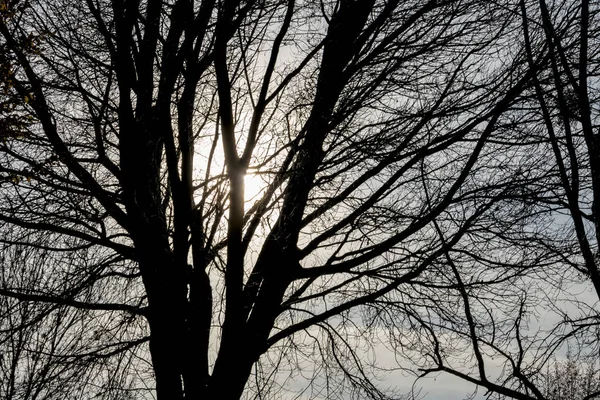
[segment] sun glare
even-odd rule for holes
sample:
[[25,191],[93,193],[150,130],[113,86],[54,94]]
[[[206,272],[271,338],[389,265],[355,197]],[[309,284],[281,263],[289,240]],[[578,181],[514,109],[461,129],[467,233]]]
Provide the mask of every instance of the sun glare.
[[251,205],[260,198],[261,194],[266,189],[266,184],[260,176],[255,174],[247,173],[244,178],[245,192],[245,202]]

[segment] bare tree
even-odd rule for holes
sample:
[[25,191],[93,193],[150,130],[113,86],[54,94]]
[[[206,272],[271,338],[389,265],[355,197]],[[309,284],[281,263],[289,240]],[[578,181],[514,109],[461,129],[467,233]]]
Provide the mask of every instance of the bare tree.
[[575,399],[591,399],[600,396],[600,378],[596,364],[596,362],[582,362],[575,357],[572,353],[567,353],[566,359],[561,362],[555,361],[552,367],[548,366],[545,376],[544,391],[545,397],[552,400]]
[[[0,304],[0,340],[2,351],[0,355],[0,397],[8,399],[72,399],[95,396],[107,399],[131,399],[135,392],[134,379],[129,375],[131,365],[137,363],[135,351],[146,339],[134,339],[128,322],[117,319],[118,315],[105,311],[92,313],[67,305],[61,305],[45,299],[43,295],[29,295],[30,300],[35,299],[40,301],[27,301],[27,295],[4,296]],[[3,247],[1,278],[2,289],[18,283],[22,287],[51,290],[54,285],[65,285],[57,274],[51,277],[46,273],[56,267],[52,255],[27,248],[13,247]],[[85,381],[93,382],[98,386],[80,385]],[[110,345],[105,339],[110,337]]]
[[[5,90],[19,105],[13,111],[27,120],[19,135],[4,135],[0,148],[2,247],[6,251],[0,295],[6,299],[7,339],[54,329],[57,348],[48,350],[42,342],[30,354],[43,354],[44,365],[51,369],[58,356],[63,372],[32,381],[42,391],[54,379],[67,380],[91,397],[104,382],[113,382],[115,396],[167,399],[266,397],[295,391],[285,380],[303,376],[307,383],[296,394],[311,397],[386,397],[386,392],[376,385],[377,365],[370,366],[359,347],[373,348],[382,329],[386,331],[384,343],[394,351],[427,344],[434,361],[442,360],[441,340],[434,333],[434,310],[471,333],[477,360],[481,362],[470,291],[493,292],[507,315],[519,307],[519,296],[505,296],[501,288],[568,255],[549,252],[519,252],[528,247],[514,237],[526,233],[532,208],[526,201],[555,175],[542,168],[522,170],[523,163],[544,163],[544,156],[526,158],[537,142],[514,134],[532,114],[522,107],[531,99],[532,79],[549,62],[547,53],[525,52],[517,2],[463,0],[397,1],[256,1],[128,0],[46,1],[0,0],[0,24]],[[443,343],[458,352],[463,343]],[[30,256],[21,263],[16,255],[24,251]],[[517,250],[495,259],[506,247]],[[151,364],[154,382],[149,382],[147,365]],[[33,340],[20,337],[19,349]],[[462,316],[450,301],[465,307]],[[26,373],[27,367],[17,366],[13,373]]]
[[[527,67],[533,74],[532,85],[519,96],[520,108],[509,111],[511,123],[498,130],[490,140],[505,149],[494,158],[502,163],[487,171],[509,170],[514,174],[506,196],[497,202],[494,215],[479,219],[477,228],[468,239],[446,251],[444,259],[438,260],[437,274],[421,283],[423,288],[408,301],[400,302],[397,307],[417,333],[405,343],[401,351],[419,363],[422,377],[437,373],[447,373],[460,377],[485,389],[491,398],[542,399],[589,399],[599,396],[595,389],[583,390],[583,383],[575,386],[565,381],[578,374],[571,363],[551,373],[553,361],[568,346],[584,359],[598,356],[598,297],[600,293],[598,282],[598,184],[598,84],[598,7],[586,1],[521,1],[508,11],[521,20],[522,43],[527,59]],[[440,220],[433,222],[440,240],[446,240],[447,228]],[[454,299],[454,308],[441,303]],[[554,385],[561,386],[561,393],[551,390]]]

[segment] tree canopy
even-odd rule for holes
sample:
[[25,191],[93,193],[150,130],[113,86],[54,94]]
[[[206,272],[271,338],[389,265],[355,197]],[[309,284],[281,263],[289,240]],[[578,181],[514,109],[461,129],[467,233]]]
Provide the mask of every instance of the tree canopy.
[[[551,399],[544,391],[544,372],[565,346],[579,346],[581,358],[598,351],[600,152],[598,129],[598,5],[584,0],[407,0],[84,0],[0,0],[0,396],[9,399],[142,399],[177,400],[258,398],[392,398],[400,392],[385,382],[385,373],[396,370],[412,373],[416,378],[451,373],[496,395],[520,399]],[[384,351],[394,356],[396,365],[385,365],[374,357]]]

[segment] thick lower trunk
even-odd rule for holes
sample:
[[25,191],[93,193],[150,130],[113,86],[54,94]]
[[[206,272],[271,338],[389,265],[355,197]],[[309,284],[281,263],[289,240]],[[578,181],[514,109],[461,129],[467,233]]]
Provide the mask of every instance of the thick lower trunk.
[[157,396],[158,400],[202,400],[210,397],[205,396],[208,378],[208,354],[209,330],[211,313],[210,300],[210,285],[206,276],[204,282],[197,282],[194,286],[194,292],[188,300],[185,282],[173,282],[167,274],[174,274],[175,266],[171,265],[164,269],[163,278],[155,282],[160,288],[149,301],[150,341],[150,349],[155,375]]
[[182,377],[184,369],[190,365],[188,359],[190,350],[185,348],[189,340],[186,325],[187,299],[187,292],[184,267],[176,265],[168,247],[159,247],[155,241],[152,246],[137,247],[145,249],[140,252],[140,268],[148,300],[148,309],[147,314],[150,330],[150,353],[154,370],[156,383],[156,391],[158,400],[181,400],[185,399]]
[[246,351],[243,351],[242,354],[235,354],[231,352],[224,356],[220,356],[213,371],[209,386],[207,399],[220,399],[235,400],[241,398],[246,384],[249,378],[255,361],[251,359]]
[[206,391],[209,375],[208,354],[210,331],[210,327],[212,315],[212,298],[211,294],[212,290],[208,276],[203,268],[194,271],[190,288],[190,294],[186,317],[187,327],[186,331],[185,362],[183,370],[184,391],[186,400],[199,400],[207,398]]
[[[148,299],[148,309],[147,316],[150,328],[150,352],[155,375],[157,400],[199,400],[206,399],[206,390],[208,379],[208,354],[210,323],[212,315],[211,290],[209,279],[204,269],[194,271],[186,264],[176,263],[168,247],[157,250],[158,245],[147,247],[140,254],[140,266]],[[188,297],[188,284],[191,291]]]
[[181,376],[178,368],[174,367],[180,362],[177,355],[176,345],[169,336],[170,336],[161,325],[165,324],[158,318],[155,323],[150,324],[151,330],[150,349],[155,376],[157,400],[184,400],[183,394]]

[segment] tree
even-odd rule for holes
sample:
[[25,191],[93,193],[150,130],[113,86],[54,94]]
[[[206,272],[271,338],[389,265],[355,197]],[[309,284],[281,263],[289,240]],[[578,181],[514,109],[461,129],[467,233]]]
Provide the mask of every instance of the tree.
[[[401,347],[427,330],[420,303],[453,313],[443,302],[468,295],[451,251],[475,257],[499,251],[492,239],[509,243],[501,227],[524,218],[527,207],[509,208],[525,197],[519,188],[545,184],[547,172],[526,174],[518,166],[527,146],[514,146],[512,132],[525,124],[524,100],[531,97],[532,77],[549,61],[546,53],[531,54],[529,67],[519,24],[513,17],[517,3],[468,0],[393,1],[357,0],[310,2],[283,1],[89,0],[83,2],[2,0],[0,27],[5,65],[10,62],[10,95],[19,100],[16,112],[32,121],[21,134],[8,136],[0,146],[2,249],[7,253],[0,295],[10,299],[2,312],[11,317],[29,303],[31,315],[14,321],[2,334],[11,339],[34,324],[49,330],[58,311],[70,316],[60,343],[78,339],[83,342],[60,351],[65,376],[90,395],[109,380],[136,398],[183,399],[258,397],[289,390],[284,376],[308,375],[306,388],[312,396],[385,396],[357,346],[374,346],[373,337],[384,325],[387,345]],[[502,263],[534,266],[554,262],[561,254],[510,255]],[[487,276],[473,268],[489,289],[523,275],[526,267]],[[263,181],[254,199],[245,195],[245,184],[252,179]],[[55,355],[41,347],[30,349],[31,357],[43,356],[51,366]],[[454,277],[454,295],[441,280],[449,274]],[[116,365],[122,380],[109,377],[109,365]],[[155,385],[148,383],[146,363],[151,363]],[[12,259],[22,250],[31,255],[25,262]],[[19,264],[26,279],[20,279],[10,264]],[[80,366],[75,360],[85,360],[89,368],[74,374]]]
[[[580,357],[596,359],[598,352],[598,300],[600,293],[598,282],[598,182],[598,65],[598,7],[585,1],[521,1],[513,10],[522,20],[521,33],[529,70],[533,73],[532,84],[520,99],[521,109],[513,115],[513,123],[495,140],[510,148],[514,156],[509,160],[519,174],[517,181],[522,184],[498,204],[497,218],[480,225],[480,234],[449,250],[440,265],[436,286],[429,282],[418,300],[401,308],[423,332],[406,345],[408,354],[421,352],[427,356],[417,358],[423,376],[441,372],[453,374],[486,389],[490,397],[524,399],[587,399],[597,397],[596,389],[581,382],[574,384],[572,380],[580,374],[578,364],[571,360],[554,370],[553,361],[564,347],[574,349]],[[437,305],[429,300],[433,295],[439,300],[454,298],[459,305],[451,314],[446,305]],[[484,240],[490,250],[486,253],[481,252]],[[444,229],[438,228],[438,236],[444,237]]]
[[[98,319],[106,319],[109,315],[90,314],[84,310],[48,302],[28,302],[4,296],[0,302],[0,330],[1,334],[0,373],[0,397],[7,399],[73,399],[89,397],[99,397],[105,399],[129,399],[135,388],[128,370],[139,361],[127,350],[144,342],[148,338],[129,339],[125,323],[113,324],[117,329],[110,332],[98,329]],[[52,262],[50,254],[24,248],[10,247],[1,257],[2,265],[2,287],[17,283],[25,287],[41,287],[44,283],[44,269]],[[96,386],[80,384],[91,379],[103,385]],[[112,343],[108,344],[102,339],[112,336]],[[100,352],[111,357],[96,358]],[[102,376],[103,380],[93,379],[97,375]],[[143,372],[143,366],[137,366],[138,371]]]
[[553,371],[548,368],[546,375],[545,390],[544,390],[546,398],[553,400],[573,399],[580,398],[592,399],[600,395],[600,382],[597,369],[594,363],[580,363],[571,353],[567,353],[567,358],[562,362],[555,362]]

